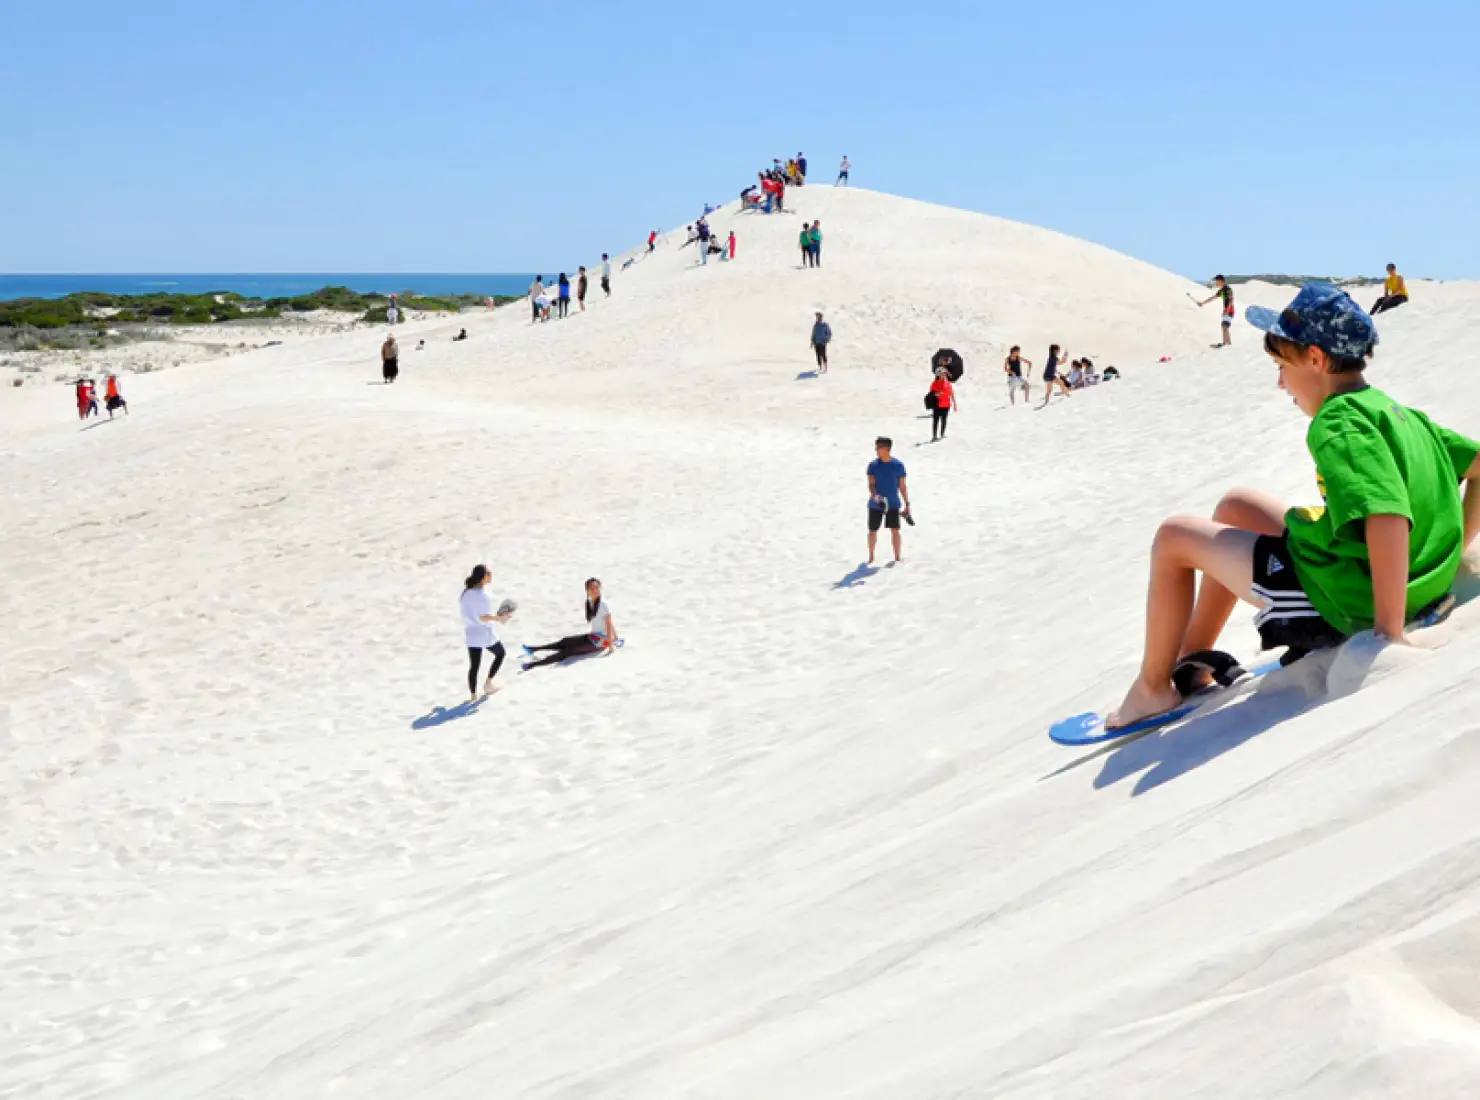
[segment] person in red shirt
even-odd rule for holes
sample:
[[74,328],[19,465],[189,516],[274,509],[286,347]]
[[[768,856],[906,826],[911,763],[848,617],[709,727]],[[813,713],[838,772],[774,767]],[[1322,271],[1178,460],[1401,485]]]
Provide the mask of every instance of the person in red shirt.
[[655,243],[658,231],[654,230],[650,232],[648,240],[648,252],[650,253],[655,250]]
[[954,389],[949,379],[947,369],[942,367],[937,369],[935,379],[932,383],[929,391],[935,398],[932,426],[932,443],[945,438],[949,413],[956,405]]
[[127,415],[128,407],[126,401],[121,397],[120,386],[116,375],[109,374],[105,387],[105,404],[110,416],[110,420],[114,418],[115,411],[121,407]]
[[736,238],[733,229],[729,234],[727,243],[728,259],[731,260],[735,259],[737,245]]

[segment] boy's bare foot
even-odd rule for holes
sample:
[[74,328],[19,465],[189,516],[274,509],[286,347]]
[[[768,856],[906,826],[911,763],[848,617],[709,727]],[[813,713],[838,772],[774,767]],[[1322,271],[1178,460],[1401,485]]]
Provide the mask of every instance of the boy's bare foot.
[[483,687],[483,696],[485,697],[495,693],[501,689],[491,681],[486,681]]
[[1120,706],[1106,715],[1104,724],[1107,729],[1117,729],[1172,709],[1182,701],[1181,695],[1169,680],[1163,685],[1148,684],[1138,677]]

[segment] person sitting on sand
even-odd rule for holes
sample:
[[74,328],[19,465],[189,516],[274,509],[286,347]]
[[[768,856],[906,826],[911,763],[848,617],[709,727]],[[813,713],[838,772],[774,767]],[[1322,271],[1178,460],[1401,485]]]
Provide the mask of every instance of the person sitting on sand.
[[1396,308],[1408,302],[1408,294],[1404,278],[1398,273],[1395,264],[1389,263],[1386,267],[1387,274],[1384,285],[1384,293],[1373,306],[1371,312],[1374,316],[1382,312]]
[[425,344],[425,339],[419,339],[416,350],[419,351],[424,350]]
[[457,335],[453,338],[453,342],[463,341],[468,339],[468,335],[465,328],[462,328]]
[[1083,388],[1084,384],[1084,373],[1080,359],[1073,360],[1064,380],[1071,390]]
[[587,633],[565,637],[546,645],[524,646],[526,654],[531,657],[540,652],[550,652],[550,656],[522,664],[523,671],[564,661],[571,658],[612,651],[620,642],[609,606],[603,598],[601,583],[597,578],[589,578],[585,585],[584,615],[588,622]]
[[1007,380],[1011,405],[1015,405],[1017,391],[1021,388],[1025,397],[1025,403],[1031,403],[1031,387],[1026,371],[1032,369],[1033,363],[1021,357],[1020,347],[1014,344],[1004,362],[1004,370]]
[[1164,521],[1152,545],[1145,646],[1140,674],[1105,725],[1113,730],[1159,714],[1182,702],[1172,674],[1180,656],[1213,648],[1239,598],[1261,608],[1254,619],[1264,648],[1289,647],[1296,653],[1336,645],[1366,629],[1389,642],[1404,643],[1407,622],[1450,592],[1464,551],[1480,529],[1480,443],[1434,423],[1423,413],[1403,406],[1367,382],[1364,372],[1379,340],[1375,324],[1343,290],[1325,283],[1308,283],[1282,313],[1250,306],[1245,319],[1265,333],[1264,350],[1279,367],[1278,385],[1311,420],[1306,437],[1326,507],[1291,507],[1255,490],[1237,489],[1224,496],[1210,519],[1181,515]]

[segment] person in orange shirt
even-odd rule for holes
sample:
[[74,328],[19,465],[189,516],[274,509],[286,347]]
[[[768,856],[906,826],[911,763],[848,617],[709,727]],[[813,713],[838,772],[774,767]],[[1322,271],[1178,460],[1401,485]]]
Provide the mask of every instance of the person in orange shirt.
[[950,411],[957,406],[954,391],[945,366],[936,369],[936,376],[930,387],[929,391],[935,398],[932,427],[932,443],[945,438],[947,422]]
[[107,378],[105,389],[105,403],[110,415],[110,420],[113,419],[115,411],[120,408],[128,415],[128,407],[126,402],[121,396],[119,383],[115,374],[110,373]]

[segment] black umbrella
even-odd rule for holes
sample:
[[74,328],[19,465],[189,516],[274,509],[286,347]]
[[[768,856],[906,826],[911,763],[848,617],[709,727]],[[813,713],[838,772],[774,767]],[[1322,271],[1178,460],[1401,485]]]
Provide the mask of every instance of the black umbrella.
[[951,349],[939,349],[931,359],[931,370],[933,375],[941,366],[947,369],[949,378],[953,383],[960,380],[964,372],[964,361],[958,353]]

